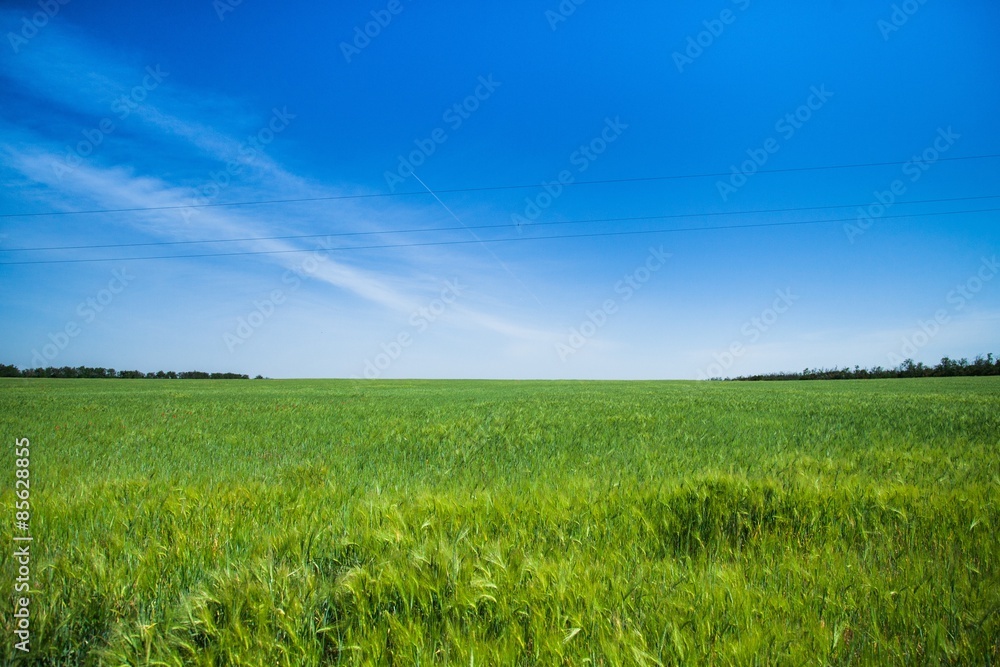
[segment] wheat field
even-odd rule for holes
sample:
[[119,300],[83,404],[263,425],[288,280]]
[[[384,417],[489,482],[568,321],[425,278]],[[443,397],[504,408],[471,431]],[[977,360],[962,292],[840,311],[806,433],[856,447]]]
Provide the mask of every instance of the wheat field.
[[[13,617],[4,609],[2,663],[50,665],[987,665],[1000,663],[1000,382],[995,377],[769,383],[392,381],[0,380],[0,410],[5,440],[31,439],[31,653],[15,650]],[[11,514],[0,530],[2,580],[13,583],[14,453],[0,458],[2,506]]]

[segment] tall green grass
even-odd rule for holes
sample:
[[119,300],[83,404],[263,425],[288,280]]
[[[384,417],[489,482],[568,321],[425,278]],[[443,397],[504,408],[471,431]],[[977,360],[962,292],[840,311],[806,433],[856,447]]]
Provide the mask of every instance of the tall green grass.
[[[801,383],[349,382],[3,381],[0,392],[5,438],[31,437],[34,554],[33,649],[23,664],[82,665],[346,665],[995,664],[1000,662],[1000,411],[1000,382],[992,378]],[[0,457],[3,503],[12,520],[0,522],[0,540],[12,545],[14,456]],[[10,613],[4,613],[3,662],[16,661]],[[0,550],[0,580],[13,582],[16,565],[7,548]]]

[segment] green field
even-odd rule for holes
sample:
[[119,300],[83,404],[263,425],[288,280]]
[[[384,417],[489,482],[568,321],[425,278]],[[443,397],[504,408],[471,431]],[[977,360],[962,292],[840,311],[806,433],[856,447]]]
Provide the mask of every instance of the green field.
[[[7,449],[0,460],[2,520],[3,664],[102,665],[650,665],[999,664],[1000,648],[1000,380],[995,377],[907,380],[772,383],[3,380],[0,384],[0,412]],[[14,440],[31,440],[31,654],[20,658],[13,646]]]

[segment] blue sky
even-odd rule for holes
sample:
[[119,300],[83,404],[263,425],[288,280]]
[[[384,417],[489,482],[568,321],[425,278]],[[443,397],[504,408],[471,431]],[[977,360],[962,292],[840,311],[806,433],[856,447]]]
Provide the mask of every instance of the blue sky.
[[[42,365],[247,372],[276,377],[690,378],[854,364],[887,366],[906,357],[928,362],[1000,350],[999,212],[1000,158],[998,130],[1000,6],[984,1],[879,3],[831,0],[798,12],[758,0],[613,4],[596,2],[424,3],[416,0],[283,6],[246,0],[171,4],[54,2],[5,4],[0,15],[0,246],[0,361],[24,367]],[[308,201],[231,206],[221,204],[304,199]]]

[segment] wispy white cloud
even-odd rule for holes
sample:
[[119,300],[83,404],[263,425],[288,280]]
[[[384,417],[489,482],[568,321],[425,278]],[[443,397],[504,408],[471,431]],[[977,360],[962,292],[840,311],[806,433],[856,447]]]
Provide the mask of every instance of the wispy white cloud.
[[[246,160],[246,135],[268,125],[272,109],[254,118],[242,110],[242,102],[187,89],[169,78],[130,113],[129,130],[105,138],[106,144],[71,170],[61,174],[53,166],[65,158],[65,137],[45,135],[41,128],[12,130],[18,119],[5,120],[0,165],[10,176],[27,179],[44,194],[39,197],[52,209],[175,207],[196,203],[195,188],[232,161],[241,161],[241,171],[224,186],[218,201],[237,199],[273,199],[336,196],[346,191],[286,170],[264,150],[255,151],[252,159]],[[72,32],[53,25],[46,42],[16,62],[6,75],[30,94],[51,104],[51,113],[100,118],[109,113],[111,101],[131,88],[144,69],[123,64]],[[437,290],[441,266],[477,265],[465,250],[413,249],[395,263],[353,261],[327,253],[309,276],[401,316],[409,315]],[[185,217],[175,210],[136,214],[101,223],[122,226],[122,231],[164,241],[185,241],[209,238],[241,238],[274,235],[315,225],[308,210],[210,207],[190,209]],[[337,230],[379,230],[378,221],[391,219],[396,226],[411,220],[413,225],[431,215],[424,207],[337,202]],[[460,329],[489,331],[513,339],[550,343],[556,335],[479,310],[473,294],[445,320]],[[302,241],[262,240],[228,244],[224,252],[276,253],[251,259],[291,269],[300,267],[303,255],[289,252],[316,248]],[[149,146],[165,146],[175,162],[186,159],[198,166],[166,176],[156,170],[156,153]],[[128,166],[113,163],[113,156],[134,155]]]

